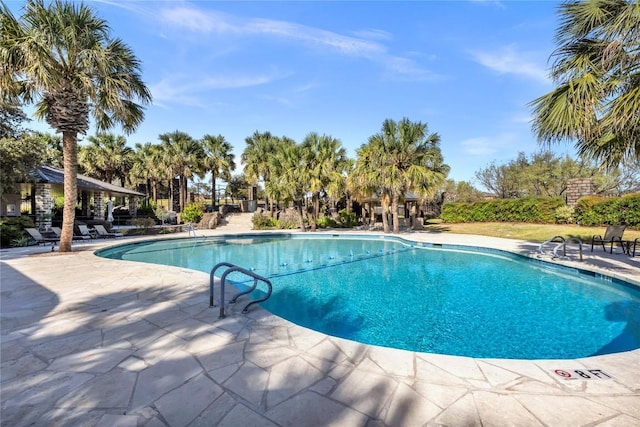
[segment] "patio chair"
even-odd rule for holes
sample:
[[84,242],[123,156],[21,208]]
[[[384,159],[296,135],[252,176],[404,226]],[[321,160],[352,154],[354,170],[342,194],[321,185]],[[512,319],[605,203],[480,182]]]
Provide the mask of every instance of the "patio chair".
[[99,238],[114,238],[121,237],[125,236],[121,233],[117,232],[111,232],[107,231],[105,227],[102,225],[97,224],[93,226],[96,231]]
[[[82,241],[86,240],[90,240],[91,238],[90,236],[86,236],[74,234],[73,236],[73,240],[82,240]],[[50,227],[50,229],[59,239],[61,236],[61,231],[60,227]]]
[[52,252],[55,245],[60,239],[56,237],[44,237],[37,229],[33,228],[25,228],[25,230],[30,236],[37,244],[43,244],[52,243]]
[[87,237],[91,239],[94,239],[98,237],[96,231],[95,233],[95,229],[93,233],[89,229],[87,225],[77,225],[79,231],[81,236]]
[[604,251],[606,251],[605,243],[610,245],[610,254],[613,250],[614,243],[618,242],[624,252],[624,244],[622,238],[626,225],[622,225],[616,226],[612,225],[608,225],[603,238],[601,235],[596,235],[592,236],[591,243],[591,250],[593,253],[594,245],[601,245]]

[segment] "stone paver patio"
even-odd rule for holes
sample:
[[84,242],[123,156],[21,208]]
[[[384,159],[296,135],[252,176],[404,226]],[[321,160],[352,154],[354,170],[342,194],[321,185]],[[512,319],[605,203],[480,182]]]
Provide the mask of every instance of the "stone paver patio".
[[[218,320],[218,311],[208,307],[208,275],[185,269],[96,258],[92,250],[124,240],[77,245],[71,254],[50,253],[48,247],[1,250],[1,316],[1,406],[0,423],[4,426],[339,426],[640,426],[640,350],[576,360],[521,360],[477,359],[411,352],[371,346],[332,337],[295,325],[256,307],[247,315],[237,312],[243,307],[229,306],[226,319]],[[586,251],[584,263],[562,261],[640,283],[640,258]],[[538,247],[525,242],[474,236],[412,232],[401,237],[428,242],[487,246],[529,254]],[[569,371],[601,370],[614,378],[566,380],[553,372],[557,369]]]

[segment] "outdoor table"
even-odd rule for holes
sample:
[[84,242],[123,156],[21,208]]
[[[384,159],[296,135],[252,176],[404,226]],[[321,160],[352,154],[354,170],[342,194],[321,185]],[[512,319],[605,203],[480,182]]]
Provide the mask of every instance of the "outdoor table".
[[632,241],[628,240],[620,240],[620,243],[623,253],[632,257],[634,257],[636,253],[636,248],[640,249],[640,238],[636,238],[636,239]]

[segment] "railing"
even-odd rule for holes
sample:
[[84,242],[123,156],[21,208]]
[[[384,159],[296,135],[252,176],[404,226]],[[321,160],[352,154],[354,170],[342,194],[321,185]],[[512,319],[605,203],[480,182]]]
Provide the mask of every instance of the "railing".
[[[579,238],[573,237],[566,239],[564,237],[557,235],[546,241],[541,244],[540,245],[538,250],[541,255],[545,255],[544,246],[550,243],[557,243],[553,250],[552,258],[558,258],[562,257],[567,258],[566,252],[566,248],[567,244],[572,243],[577,243],[579,247],[579,258],[581,262],[583,259],[582,241]],[[558,254],[558,250],[562,247],[562,256]]]
[[579,260],[583,262],[583,253],[582,246],[583,244],[580,238],[572,237],[557,245],[553,250],[554,258],[560,258],[560,257],[557,253],[559,248],[562,247],[563,251],[562,257],[567,258],[566,252],[566,248],[567,244],[572,243],[577,243],[579,248]]
[[264,298],[252,301],[245,306],[242,313],[247,313],[250,306],[267,300],[272,295],[272,285],[269,280],[251,271],[227,262],[222,262],[215,265],[212,269],[210,275],[210,307],[215,307],[214,300],[214,288],[215,272],[221,267],[229,267],[222,275],[220,281],[220,309],[219,318],[225,318],[225,304],[224,299],[226,279],[229,274],[234,272],[238,272],[254,279],[253,285],[249,290],[241,292],[232,297],[229,303],[235,303],[238,297],[251,293],[256,289],[259,281],[264,282],[268,288],[268,292]]
[[561,244],[565,243],[566,241],[563,236],[557,235],[546,241],[541,244],[540,245],[538,250],[541,255],[545,254],[544,250],[544,246],[547,244],[555,242],[561,242]]

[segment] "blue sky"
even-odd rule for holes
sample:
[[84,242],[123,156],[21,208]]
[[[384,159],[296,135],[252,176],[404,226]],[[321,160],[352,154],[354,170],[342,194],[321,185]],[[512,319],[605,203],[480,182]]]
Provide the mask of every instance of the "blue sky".
[[[530,127],[531,113],[528,103],[554,88],[547,75],[558,21],[556,1],[423,1],[419,2],[267,1],[89,1],[88,3],[112,26],[112,36],[124,39],[143,63],[143,78],[153,94],[153,105],[147,106],[144,123],[127,140],[131,143],[158,142],[158,134],[181,130],[198,139],[206,134],[223,135],[234,147],[238,165],[245,139],[257,130],[302,141],[309,132],[324,133],[341,140],[351,157],[355,157],[355,150],[381,129],[384,119],[422,121],[441,136],[441,148],[452,179],[474,181],[474,173],[494,161],[500,164],[515,158],[520,151],[530,154],[540,149]],[[558,154],[573,153],[572,145],[554,146]],[[19,16],[22,2],[10,1],[10,8]],[[45,123],[29,127],[48,130]]]

